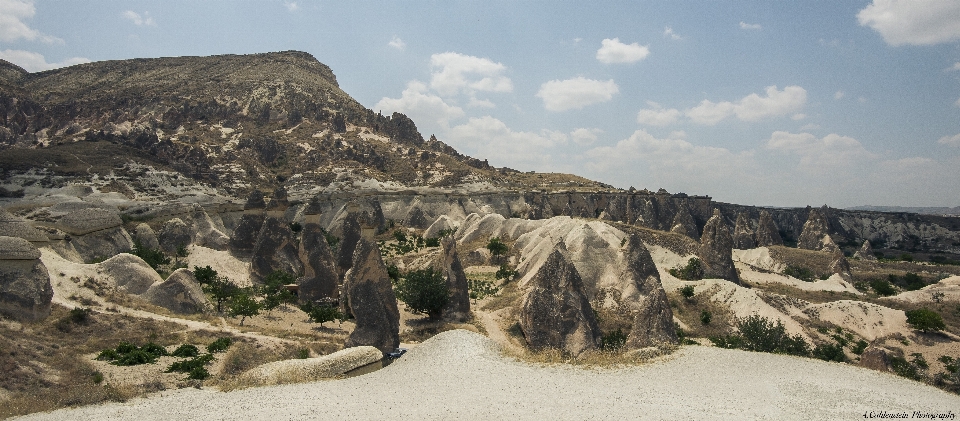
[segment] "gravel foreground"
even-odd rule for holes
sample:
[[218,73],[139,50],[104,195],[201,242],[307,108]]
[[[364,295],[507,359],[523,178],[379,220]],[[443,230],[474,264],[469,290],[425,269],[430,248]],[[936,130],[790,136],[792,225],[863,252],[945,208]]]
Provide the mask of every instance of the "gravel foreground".
[[127,402],[60,410],[22,417],[17,420],[228,420],[261,419],[272,421],[289,420],[426,420],[481,419],[527,420],[652,419],[770,419],[781,420],[860,419],[903,413],[910,419],[920,419],[913,413],[960,415],[960,397],[935,388],[892,375],[841,364],[787,356],[688,345],[665,359],[641,366],[615,369],[592,369],[567,366],[537,366],[502,357],[495,343],[480,334],[458,330],[439,334],[411,350],[390,366],[373,373],[348,379],[220,392],[213,390],[181,389]]

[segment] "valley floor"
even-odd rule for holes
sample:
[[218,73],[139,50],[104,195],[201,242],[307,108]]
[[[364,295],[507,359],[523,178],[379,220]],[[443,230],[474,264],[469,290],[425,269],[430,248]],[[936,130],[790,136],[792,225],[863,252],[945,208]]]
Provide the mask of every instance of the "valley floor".
[[87,420],[120,419],[156,420],[181,419],[269,419],[273,421],[311,419],[621,419],[860,419],[895,413],[960,414],[960,397],[892,375],[845,365],[809,359],[690,345],[671,355],[645,365],[613,369],[595,369],[556,365],[540,366],[504,357],[492,341],[472,332],[458,330],[442,333],[412,349],[407,355],[384,369],[362,376],[347,379],[219,392],[208,389],[185,388],[119,403],[60,410],[23,417],[18,420]]

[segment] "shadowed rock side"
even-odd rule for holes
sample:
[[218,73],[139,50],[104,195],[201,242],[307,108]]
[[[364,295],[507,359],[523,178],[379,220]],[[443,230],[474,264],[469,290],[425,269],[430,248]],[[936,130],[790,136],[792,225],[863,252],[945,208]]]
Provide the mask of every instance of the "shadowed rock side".
[[390,279],[376,244],[362,239],[357,245],[352,267],[346,274],[343,285],[343,290],[347,307],[355,319],[356,327],[347,339],[344,346],[348,348],[356,346],[373,346],[385,353],[391,352],[399,346],[399,321],[400,317],[397,302]]
[[60,218],[57,224],[61,229],[70,235],[72,245],[84,261],[90,261],[130,251],[133,246],[133,242],[129,235],[122,227],[122,221],[117,212],[101,208],[85,208],[70,212]]
[[25,239],[14,237],[0,236],[0,313],[17,320],[29,322],[43,321],[50,314],[53,291],[47,269],[40,259],[41,254],[38,249]]
[[798,240],[798,248],[818,251],[823,249],[825,236],[829,237],[828,228],[828,223],[819,209],[810,209],[808,218],[804,225],[800,236]]
[[754,234],[750,226],[748,216],[743,212],[738,213],[733,236],[733,247],[742,250],[751,249],[756,247],[756,242],[754,238]]
[[192,215],[193,223],[193,229],[196,240],[195,244],[217,250],[223,250],[228,247],[230,239],[222,230],[222,225],[215,222],[203,208],[195,204],[195,209]]
[[868,346],[861,355],[859,366],[878,371],[892,371],[892,367],[889,354],[887,350],[883,348],[872,346]]
[[672,226],[670,230],[672,232],[685,235],[695,240],[700,238],[696,224],[692,216],[686,206],[681,205],[678,210],[674,218]]
[[740,281],[732,259],[733,239],[718,210],[715,210],[713,215],[705,225],[698,254],[705,266],[704,271],[704,277],[725,279],[739,284]]
[[565,248],[561,242],[531,280],[529,292],[523,297],[519,323],[528,344],[532,349],[557,348],[574,356],[599,347],[600,331],[592,309],[583,291],[583,282],[575,267],[565,256]]
[[236,256],[245,257],[252,255],[257,239],[265,218],[264,211],[266,204],[263,198],[263,193],[258,190],[254,190],[248,198],[244,208],[244,213],[232,235],[229,244],[230,251]]
[[280,270],[296,276],[303,272],[303,268],[300,258],[299,247],[289,226],[286,222],[276,217],[266,217],[254,247],[251,262],[251,274],[253,279],[261,281],[274,271]]
[[164,252],[171,255],[175,255],[178,247],[182,246],[184,247],[189,246],[192,242],[192,233],[190,227],[181,218],[173,218],[164,223],[159,235],[159,243]]
[[345,276],[346,272],[352,267],[355,251],[362,236],[362,230],[360,222],[361,214],[358,212],[351,212],[343,219],[342,236],[340,239],[337,258],[338,274],[341,279]]
[[761,210],[760,214],[758,227],[756,233],[756,247],[766,247],[776,245],[783,245],[783,241],[779,233],[779,229],[769,212],[765,210]]
[[339,282],[335,261],[332,253],[328,245],[323,231],[318,223],[307,223],[303,228],[299,250],[299,257],[303,265],[303,276],[299,278],[299,299],[303,302],[314,301],[324,298],[335,298],[338,294],[337,290]]
[[639,306],[639,310],[635,315],[631,331],[627,338],[626,346],[630,349],[636,349],[667,344],[675,344],[679,342],[673,322],[672,310],[665,293],[662,288],[652,292],[642,299]]
[[136,226],[134,233],[134,240],[140,243],[140,245],[146,248],[155,249],[159,249],[159,243],[158,238],[154,230],[146,223],[141,223]]
[[678,343],[673,320],[673,315],[659,277],[659,272],[650,255],[639,236],[630,233],[626,245],[625,257],[626,265],[624,279],[633,278],[640,295],[632,329],[627,339],[627,347],[632,348],[642,348],[665,343]]
[[151,303],[180,314],[193,314],[205,312],[211,305],[192,272],[184,267],[172,273],[165,281],[153,285],[141,296]]
[[831,271],[841,276],[846,282],[852,282],[853,279],[849,262],[840,250],[838,248],[837,251],[833,253],[833,260],[830,266]]
[[420,229],[425,229],[429,227],[431,223],[428,219],[427,215],[418,207],[413,207],[405,219],[405,225],[409,227]]
[[877,261],[877,258],[875,254],[871,244],[869,240],[865,240],[862,246],[858,251],[854,253],[853,258],[866,261]]
[[437,263],[444,276],[449,292],[449,299],[447,304],[442,313],[443,317],[447,319],[459,321],[464,321],[470,319],[470,303],[467,279],[462,265],[457,252],[456,242],[452,237],[448,236],[443,239],[442,244],[443,249]]

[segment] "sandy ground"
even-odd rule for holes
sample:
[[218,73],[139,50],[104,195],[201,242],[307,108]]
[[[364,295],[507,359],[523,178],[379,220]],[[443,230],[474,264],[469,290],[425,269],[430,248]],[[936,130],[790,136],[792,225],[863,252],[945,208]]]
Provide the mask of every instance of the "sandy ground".
[[794,357],[696,346],[685,347],[673,355],[643,366],[614,369],[588,369],[566,366],[538,366],[503,358],[490,340],[478,334],[460,330],[442,333],[418,346],[392,365],[368,375],[339,380],[249,389],[224,393],[211,390],[183,389],[121,403],[61,410],[18,418],[24,420],[92,420],[117,419],[157,420],[180,419],[269,419],[273,421],[313,419],[421,419],[425,420],[478,419],[538,420],[547,419],[863,419],[866,412],[911,412],[960,413],[960,397],[892,375],[844,365]]

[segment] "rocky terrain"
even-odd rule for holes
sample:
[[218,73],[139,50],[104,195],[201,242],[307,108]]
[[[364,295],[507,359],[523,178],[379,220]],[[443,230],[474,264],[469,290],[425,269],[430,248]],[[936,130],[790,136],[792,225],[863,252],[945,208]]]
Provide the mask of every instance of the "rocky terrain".
[[[407,116],[374,114],[341,91],[331,70],[304,52],[285,52],[240,56],[187,57],[91,63],[33,74],[0,61],[0,366],[15,375],[0,383],[0,415],[5,416],[133,397],[188,386],[227,389],[358,375],[392,364],[388,355],[400,346],[414,349],[394,365],[430,363],[418,358],[451,358],[429,346],[416,358],[418,344],[443,331],[464,329],[485,334],[505,353],[523,362],[610,366],[646,364],[668,354],[683,359],[731,359],[731,364],[749,364],[750,354],[724,347],[790,354],[864,367],[905,377],[956,392],[960,386],[960,219],[956,217],[814,207],[783,209],[720,203],[707,196],[613,187],[572,175],[522,172],[463,155],[432,136],[426,141]],[[161,364],[119,367],[96,357],[121,341],[173,350],[180,344],[212,345],[220,337],[238,344],[218,358],[211,350],[205,379],[162,370]],[[435,277],[443,287],[442,308],[414,301],[412,282]],[[787,345],[771,348],[751,343],[750,329],[768,330]],[[907,317],[922,309],[936,313],[942,327],[919,326]],[[835,375],[858,379],[875,375],[845,366]],[[488,344],[459,331],[450,335],[487,350]],[[915,381],[910,390],[942,393]],[[814,406],[827,397],[809,396]],[[164,367],[175,360],[159,356]]]

